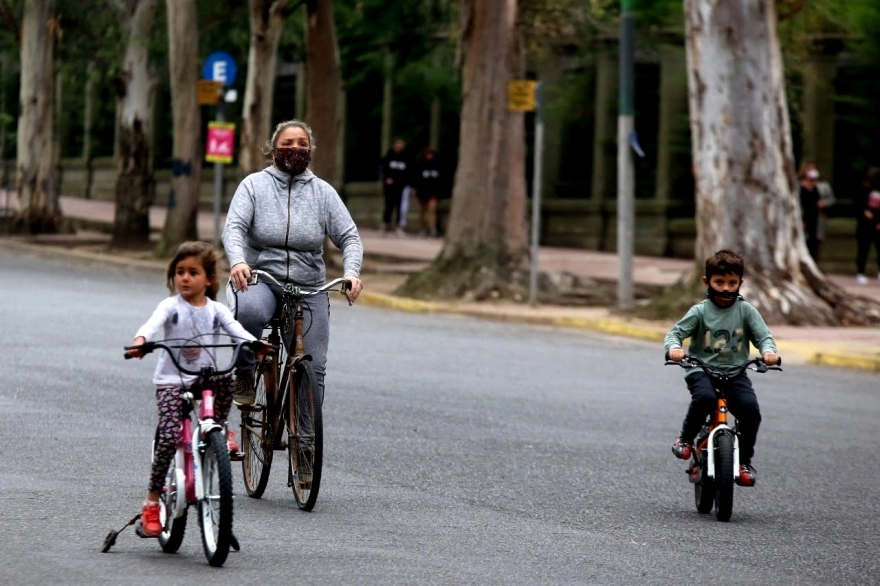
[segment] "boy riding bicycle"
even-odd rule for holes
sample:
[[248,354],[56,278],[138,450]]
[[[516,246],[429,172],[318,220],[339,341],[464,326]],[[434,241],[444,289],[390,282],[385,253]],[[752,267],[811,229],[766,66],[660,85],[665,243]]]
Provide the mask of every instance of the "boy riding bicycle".
[[[749,359],[750,343],[756,345],[767,365],[775,365],[778,359],[774,339],[758,310],[739,295],[744,273],[744,263],[741,256],[729,250],[721,250],[707,260],[703,282],[707,287],[707,299],[693,306],[679,322],[675,324],[665,338],[665,350],[670,360],[680,362],[686,354],[682,347],[683,339],[690,338],[689,353],[720,369],[733,372]],[[737,419],[740,438],[740,475],[736,482],[743,486],[754,486],[757,475],[751,464],[757,434],[761,419],[760,408],[750,380],[744,372],[730,381],[727,396],[729,408]],[[715,408],[716,398],[712,382],[705,372],[697,368],[686,371],[685,377],[692,399],[678,437],[671,448],[679,459],[688,460],[693,450],[692,441]]]

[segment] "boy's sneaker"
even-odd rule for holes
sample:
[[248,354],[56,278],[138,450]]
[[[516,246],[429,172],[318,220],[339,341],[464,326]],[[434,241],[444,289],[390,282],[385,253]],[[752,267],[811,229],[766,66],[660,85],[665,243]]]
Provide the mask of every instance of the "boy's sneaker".
[[740,472],[739,476],[736,480],[737,485],[745,487],[751,487],[755,485],[757,475],[755,469],[749,464],[743,464],[740,468]]
[[690,443],[685,440],[681,437],[677,438],[672,447],[672,451],[675,456],[680,459],[684,460],[688,460],[691,456],[692,452],[692,448]]
[[860,285],[866,285],[869,283],[869,279],[863,274],[857,274],[856,277],[856,283]]
[[156,538],[160,536],[163,528],[160,522],[160,511],[159,502],[149,502],[144,504],[141,515],[139,531],[138,533],[141,537],[150,538]]
[[237,403],[241,405],[249,406],[253,405],[255,399],[254,376],[252,372],[244,372],[240,373],[236,372],[235,385],[233,396],[233,400]]

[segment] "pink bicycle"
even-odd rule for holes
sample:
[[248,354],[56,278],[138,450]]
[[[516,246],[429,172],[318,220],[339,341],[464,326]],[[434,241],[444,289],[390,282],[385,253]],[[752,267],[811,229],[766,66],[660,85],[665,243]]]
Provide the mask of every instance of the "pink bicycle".
[[[164,528],[159,537],[159,544],[166,553],[175,553],[182,544],[186,527],[188,507],[193,504],[198,510],[204,553],[211,566],[222,566],[228,555],[230,547],[238,551],[238,544],[232,532],[233,508],[233,482],[225,427],[214,420],[214,392],[206,385],[212,378],[230,373],[241,348],[248,347],[256,351],[265,346],[261,341],[244,341],[233,344],[201,344],[188,340],[167,340],[155,342],[149,342],[138,347],[146,355],[157,349],[166,350],[180,372],[199,377],[199,381],[182,394],[183,408],[181,431],[177,451],[167,473],[165,486],[160,497],[160,521]],[[219,348],[233,348],[228,368],[219,370],[212,366],[204,366],[198,371],[189,370],[180,363],[179,356],[195,350],[209,352],[213,358]],[[111,531],[103,543],[102,551],[107,552],[114,545],[119,532],[134,523],[140,536],[139,513],[118,531]]]

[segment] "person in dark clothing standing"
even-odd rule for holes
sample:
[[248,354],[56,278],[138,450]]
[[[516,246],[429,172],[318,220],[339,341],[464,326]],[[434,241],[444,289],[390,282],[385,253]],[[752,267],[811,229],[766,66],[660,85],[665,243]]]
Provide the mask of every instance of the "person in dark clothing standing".
[[384,234],[391,226],[392,219],[396,217],[397,226],[396,233],[399,238],[405,236],[403,218],[401,218],[401,200],[403,191],[409,182],[411,171],[411,164],[405,149],[405,141],[400,138],[396,138],[391,149],[386,153],[381,162],[381,175],[383,183],[384,201],[383,222],[379,231]]
[[801,164],[798,174],[800,185],[799,191],[803,226],[807,247],[812,258],[817,262],[819,253],[819,246],[825,235],[825,218],[826,209],[834,203],[834,196],[830,186],[826,181],[820,181],[820,175],[816,163],[812,161],[805,161]]
[[416,163],[413,175],[413,187],[420,206],[419,222],[420,226],[420,235],[434,237],[438,236],[437,225],[437,207],[442,188],[442,173],[436,157],[436,150],[428,146],[423,150]]
[[[867,284],[869,280],[865,273],[867,260],[872,243],[878,255],[877,261],[880,266],[880,168],[871,167],[867,173],[861,198],[857,202],[858,215],[857,230],[857,272],[856,279],[859,284]],[[880,272],[877,277],[880,279]]]

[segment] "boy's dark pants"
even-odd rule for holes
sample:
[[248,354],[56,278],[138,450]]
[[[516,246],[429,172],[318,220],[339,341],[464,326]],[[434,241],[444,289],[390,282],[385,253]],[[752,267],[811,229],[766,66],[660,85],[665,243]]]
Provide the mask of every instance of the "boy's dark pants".
[[[750,464],[754,451],[754,446],[761,419],[760,409],[750,379],[743,374],[726,383],[724,388],[729,410],[737,419],[739,435],[740,464]],[[709,376],[703,372],[694,372],[685,378],[692,400],[682,426],[682,437],[689,441],[693,440],[710,414],[715,410],[717,398]]]

